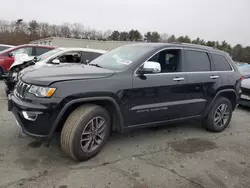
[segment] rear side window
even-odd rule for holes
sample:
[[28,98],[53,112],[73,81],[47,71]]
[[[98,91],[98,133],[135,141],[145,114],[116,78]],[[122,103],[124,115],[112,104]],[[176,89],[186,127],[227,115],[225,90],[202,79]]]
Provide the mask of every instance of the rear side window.
[[209,71],[211,70],[210,65],[210,60],[207,53],[205,52],[189,50],[186,50],[186,54],[187,66],[186,65],[187,72],[194,72],[205,71]]
[[215,70],[218,71],[231,71],[232,69],[227,60],[224,56],[217,54],[213,54],[212,52],[211,56],[212,56],[215,67]]
[[91,62],[91,61],[102,55],[101,53],[89,52],[85,52],[83,53],[84,57],[84,62],[82,63],[87,64]]
[[36,56],[39,56],[51,50],[52,49],[48,48],[36,47]]

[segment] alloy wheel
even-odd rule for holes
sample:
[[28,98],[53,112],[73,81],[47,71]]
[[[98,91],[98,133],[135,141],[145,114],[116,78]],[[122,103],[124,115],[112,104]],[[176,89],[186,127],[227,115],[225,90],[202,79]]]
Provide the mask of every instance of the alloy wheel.
[[84,129],[81,135],[81,139],[80,141],[81,147],[84,152],[89,153],[95,151],[102,142],[105,136],[106,128],[106,121],[101,117],[94,117],[94,118],[90,120]]
[[221,127],[225,126],[229,118],[230,112],[229,113],[229,108],[227,104],[220,104],[215,111],[214,118],[214,122],[216,126]]

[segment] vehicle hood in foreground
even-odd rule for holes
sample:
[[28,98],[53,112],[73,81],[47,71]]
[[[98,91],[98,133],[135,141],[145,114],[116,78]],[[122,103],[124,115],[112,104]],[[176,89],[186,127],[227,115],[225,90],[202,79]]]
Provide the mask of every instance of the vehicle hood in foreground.
[[62,66],[40,67],[39,69],[35,69],[24,74],[21,78],[24,82],[29,83],[36,85],[49,85],[53,83],[53,82],[64,81],[73,80],[90,79],[103,78],[112,76],[115,72],[114,71],[87,65],[70,65],[70,63],[67,67],[66,65]]
[[[47,68],[55,66],[53,67],[62,67],[67,66],[75,64],[73,63],[64,63],[56,64],[41,62],[36,62],[35,64],[28,67],[27,67],[20,72],[21,75],[23,75],[27,73],[28,72],[33,71],[37,69],[42,68],[42,67],[44,68],[48,67]],[[77,65],[79,66],[79,63],[75,63]]]

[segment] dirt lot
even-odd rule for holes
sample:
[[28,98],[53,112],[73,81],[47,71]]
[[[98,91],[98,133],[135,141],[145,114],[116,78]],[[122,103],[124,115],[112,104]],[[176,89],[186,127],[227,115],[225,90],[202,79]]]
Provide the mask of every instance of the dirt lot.
[[215,134],[207,132],[197,123],[193,123],[173,125],[155,129],[145,129],[123,134],[114,134],[106,146],[100,154],[87,162],[77,163],[73,161],[61,152],[59,142],[59,137],[52,141],[52,146],[48,148],[41,146],[31,138],[19,136],[20,129],[17,126],[12,114],[7,111],[3,90],[4,84],[0,81],[0,187],[6,187],[10,188],[14,187],[75,188],[154,188],[162,187],[167,188],[209,188],[213,187],[220,188],[245,188],[250,187],[250,116],[250,110],[239,108],[235,111],[231,124],[224,132]]

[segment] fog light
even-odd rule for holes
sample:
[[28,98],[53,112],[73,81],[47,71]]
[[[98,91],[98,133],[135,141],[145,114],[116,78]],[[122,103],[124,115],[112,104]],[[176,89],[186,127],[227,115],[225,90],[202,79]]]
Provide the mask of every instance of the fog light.
[[23,111],[22,110],[22,114],[24,118],[31,121],[35,121],[37,118],[38,114],[41,114],[37,112]]

